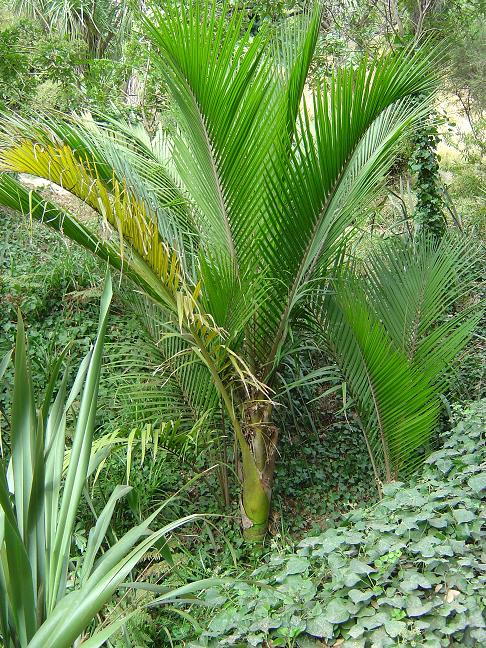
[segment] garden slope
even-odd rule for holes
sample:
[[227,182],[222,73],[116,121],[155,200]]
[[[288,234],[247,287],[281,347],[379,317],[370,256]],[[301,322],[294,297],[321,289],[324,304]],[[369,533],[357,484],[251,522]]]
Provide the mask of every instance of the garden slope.
[[[485,538],[486,451],[484,440],[486,417],[486,399],[473,405],[453,431],[446,434],[443,448],[430,456],[418,483],[386,485],[383,501],[371,508],[354,511],[342,526],[302,540],[295,552],[272,556],[268,563],[253,573],[251,582],[241,582],[225,592],[225,602],[213,617],[206,632],[191,646],[332,646],[353,647],[418,646],[426,648],[486,645],[486,632],[484,614],[486,571]],[[207,593],[208,602],[221,603],[221,592]]]

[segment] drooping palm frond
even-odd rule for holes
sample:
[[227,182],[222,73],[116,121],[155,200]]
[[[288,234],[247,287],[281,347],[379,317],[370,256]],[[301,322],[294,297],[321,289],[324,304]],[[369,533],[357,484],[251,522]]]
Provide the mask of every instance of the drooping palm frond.
[[466,293],[479,275],[477,251],[471,252],[471,241],[445,237],[441,243],[425,240],[415,244],[398,239],[385,242],[373,253],[362,271],[358,269],[341,275],[332,286],[332,294],[326,295],[321,305],[322,341],[334,357],[352,396],[362,425],[377,479],[385,481],[408,475],[424,458],[441,411],[440,395],[447,386],[447,368],[469,339],[481,316],[482,304],[475,304],[451,314],[451,307],[461,295]]
[[[179,255],[195,254],[193,249],[185,247],[183,234],[191,234],[191,222],[186,200],[165,169],[149,155],[151,145],[143,143],[143,133],[135,133],[122,124],[114,122],[103,127],[95,123],[90,116],[57,119],[50,117],[24,118],[10,114],[4,115],[0,127],[0,148],[2,152],[2,167],[7,170],[36,175],[58,185],[92,206],[96,211],[100,211],[98,192],[110,195],[117,191],[117,186],[123,186],[136,202],[147,211],[146,216],[157,224],[160,236],[170,245],[177,248]],[[140,164],[141,151],[144,155],[144,163]]]
[[182,422],[182,429],[190,429],[199,421],[205,417],[208,426],[214,426],[215,413],[219,411],[218,394],[206,365],[194,355],[190,345],[178,336],[171,335],[167,328],[163,311],[143,297],[135,294],[124,299],[137,319],[131,318],[132,326],[135,322],[139,337],[135,349],[132,342],[119,341],[107,346],[108,355],[107,364],[112,370],[104,380],[109,392],[113,398],[113,405],[123,418],[116,425],[162,424],[170,420]]
[[[145,211],[141,203],[132,200],[122,187],[118,186],[112,199],[101,182],[97,185],[88,181],[88,176],[80,171],[79,176],[72,176],[78,192],[86,197],[86,202],[96,207],[105,217],[116,225],[119,217],[125,218],[129,224],[128,240],[139,245],[140,253],[136,252],[133,245],[128,247],[123,236],[116,242],[106,240],[92,229],[79,222],[70,213],[43,199],[36,191],[29,191],[20,183],[9,175],[3,174],[0,179],[0,199],[4,205],[30,216],[63,233],[118,269],[122,270],[152,297],[173,311],[177,312],[178,289],[181,284],[180,266],[175,251],[170,252],[158,238],[151,241],[149,237],[151,231],[155,231],[154,225],[145,216]],[[73,159],[66,148],[66,162]],[[66,179],[69,173],[63,174],[60,166],[59,173]],[[161,280],[162,274],[168,282],[165,286]],[[68,166],[65,170],[73,172],[73,166]]]
[[[59,184],[92,207],[113,229],[113,234],[118,240],[118,259],[114,258],[115,244],[106,245],[99,235],[76,222],[67,212],[54,219],[55,206],[43,202],[32,193],[28,194],[18,182],[5,175],[0,179],[0,190],[6,197],[5,204],[24,211],[54,227],[67,233],[68,228],[86,234],[78,240],[90,240],[89,249],[103,258],[107,258],[117,269],[127,270],[127,275],[164,306],[173,324],[197,340],[196,347],[216,345],[220,356],[224,355],[219,339],[221,330],[214,325],[213,316],[203,316],[198,300],[201,292],[200,282],[194,283],[185,271],[185,266],[193,264],[190,260],[195,251],[187,248],[180,251],[161,237],[159,227],[161,213],[153,210],[129,189],[125,179],[119,181],[114,170],[103,156],[108,150],[102,146],[93,150],[83,125],[76,126],[71,123],[60,124],[56,130],[46,128],[37,136],[39,129],[37,124],[29,130],[37,139],[25,139],[25,133],[30,129],[24,121],[18,128],[19,120],[15,119],[15,130],[7,136],[9,143],[0,153],[0,165],[6,170],[32,173]],[[169,194],[166,215],[171,211],[173,194]],[[37,208],[31,209],[33,199]],[[45,218],[46,208],[50,215]],[[179,246],[184,238],[179,237]]]
[[[193,208],[171,161],[171,138],[160,130],[152,139],[142,125],[134,126],[109,118],[102,123],[95,122],[89,113],[64,123],[61,131],[53,119],[44,119],[45,123],[76,151],[83,151],[98,160],[98,166],[103,165],[110,173],[114,172],[119,181],[124,180],[132,193],[149,206],[156,216],[160,234],[164,239],[172,244],[185,259],[186,271],[190,274],[191,263],[195,263],[193,257],[199,246],[199,233],[194,221]],[[110,182],[109,174],[105,179]]]

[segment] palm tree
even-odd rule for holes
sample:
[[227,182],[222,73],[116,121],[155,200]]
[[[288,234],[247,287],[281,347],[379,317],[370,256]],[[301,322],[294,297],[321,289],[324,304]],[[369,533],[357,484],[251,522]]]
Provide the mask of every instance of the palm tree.
[[110,45],[121,42],[130,20],[130,3],[126,0],[11,0],[11,5],[15,13],[33,18],[39,21],[48,32],[54,30],[71,37],[80,37],[85,40],[92,56],[102,58],[106,53]]
[[[354,69],[339,70],[304,101],[304,89],[318,34],[321,14],[317,4],[274,31],[265,26],[255,35],[242,29],[243,15],[224,4],[198,2],[156,10],[143,20],[171,95],[175,128],[151,142],[141,130],[113,123],[98,125],[78,119],[23,119],[5,116],[1,125],[0,164],[3,171],[29,173],[56,182],[92,207],[110,229],[109,237],[23,186],[6,172],[0,179],[0,203],[28,214],[67,235],[124,273],[155,305],[160,348],[167,358],[167,386],[178,389],[198,416],[206,406],[216,411],[221,403],[239,446],[242,524],[247,538],[261,539],[267,527],[279,433],[273,419],[277,373],[291,346],[291,331],[301,323],[316,287],[322,286],[336,251],[358,221],[386,175],[405,136],[429,109],[436,81],[432,72],[436,58],[430,53],[405,51],[364,62]],[[413,97],[419,93],[424,98],[420,107]]]

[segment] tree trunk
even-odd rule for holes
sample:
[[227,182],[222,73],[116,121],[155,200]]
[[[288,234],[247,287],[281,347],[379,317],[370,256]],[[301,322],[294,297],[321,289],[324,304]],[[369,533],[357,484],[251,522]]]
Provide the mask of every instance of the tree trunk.
[[278,429],[271,423],[272,405],[263,400],[257,401],[252,401],[244,405],[244,431],[246,443],[240,445],[242,460],[240,474],[242,485],[242,492],[240,501],[243,535],[247,541],[262,542],[267,532],[271,505],[272,490],[277,449]]

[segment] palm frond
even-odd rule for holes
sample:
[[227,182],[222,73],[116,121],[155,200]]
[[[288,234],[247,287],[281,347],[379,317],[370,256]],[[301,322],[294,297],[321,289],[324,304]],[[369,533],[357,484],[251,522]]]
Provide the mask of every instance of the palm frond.
[[[131,223],[129,237],[133,236],[140,245],[141,255],[134,251],[133,247],[128,248],[123,237],[116,243],[105,240],[91,229],[79,222],[67,212],[44,199],[36,191],[29,191],[19,182],[5,173],[0,176],[0,201],[6,206],[29,216],[64,234],[84,247],[103,260],[107,261],[115,268],[124,272],[149,294],[154,299],[160,302],[177,313],[177,292],[181,282],[176,252],[170,253],[161,240],[155,248],[148,240],[149,231],[154,228],[145,218],[144,208],[136,202],[131,203],[131,199],[119,185],[112,203],[108,193],[100,182],[96,191],[86,175],[81,173],[75,180],[79,193],[83,193],[92,205],[97,204],[99,210],[116,225],[118,219],[124,212],[119,210],[133,208],[136,219]],[[167,286],[162,285],[157,269],[169,280]],[[67,149],[65,149],[66,159],[73,161]],[[62,175],[62,166],[58,172]],[[138,219],[140,230],[136,225]],[[148,245],[144,248],[145,240]]]
[[[24,118],[11,114],[4,114],[0,122],[0,164],[5,169],[20,173],[29,173],[53,182],[89,204],[98,211],[93,183],[103,184],[105,192],[114,193],[117,184],[125,186],[128,192],[147,208],[148,214],[158,226],[160,236],[186,257],[196,253],[190,243],[194,241],[194,233],[186,199],[171,178],[162,164],[158,163],[151,151],[150,140],[146,142],[146,132],[135,132],[123,124],[112,120],[107,124],[98,124],[89,116],[56,119],[50,116]],[[72,180],[78,169],[81,177],[79,182]]]
[[[384,323],[396,346],[402,349],[412,362],[425,369],[430,360],[428,350],[432,349],[437,341],[453,331],[455,321],[460,322],[465,312],[463,308],[454,314],[454,309],[460,300],[464,302],[480,277],[480,269],[486,257],[486,251],[477,243],[465,237],[448,234],[438,243],[432,239],[419,238],[414,245],[393,238],[383,243],[376,253],[372,254],[367,262],[368,290],[378,316]],[[448,361],[444,356],[444,367]]]
[[485,304],[473,303],[451,311],[461,296],[466,295],[480,275],[482,253],[473,247],[468,239],[446,236],[440,244],[431,240],[405,241],[398,238],[383,242],[361,269],[357,266],[340,271],[340,276],[332,285],[333,293],[324,297],[321,314],[323,342],[331,352],[355,401],[377,477],[381,481],[408,475],[424,459],[441,410],[440,394],[447,388],[450,377],[446,372],[451,362],[464,347],[481,318]]
[[[218,17],[216,2],[164,7],[164,12],[155,11],[153,17],[145,19],[147,30],[158,50],[156,61],[164,74],[177,110],[179,133],[175,135],[173,153],[179,173],[199,210],[204,225],[200,229],[214,255],[236,264],[236,252],[231,217],[237,203],[248,203],[250,187],[244,179],[259,177],[256,171],[265,153],[265,147],[259,148],[262,143],[248,136],[258,125],[268,100],[269,70],[262,57],[267,36],[263,32],[253,39],[249,28],[241,37],[243,16],[241,12],[228,13],[229,3],[224,3]],[[245,152],[246,166],[241,165],[243,144],[250,149]]]
[[409,365],[405,354],[393,346],[382,324],[373,316],[361,286],[336,284],[336,294],[326,300],[326,312],[323,332],[327,346],[340,369],[356,407],[366,440],[376,477],[379,482],[392,480],[412,470],[421,457],[417,452],[430,438],[438,419],[441,405],[434,388],[420,372]]
[[107,345],[108,358],[106,362],[112,370],[104,380],[112,399],[114,407],[125,420],[118,420],[116,424],[142,425],[146,424],[159,425],[169,420],[181,421],[183,429],[191,429],[200,419],[205,418],[209,427],[214,426],[214,413],[219,410],[219,398],[207,366],[193,354],[190,344],[179,336],[169,335],[164,314],[157,306],[141,296],[134,294],[124,298],[137,319],[131,319],[132,324],[137,321],[138,340],[135,351],[132,343],[117,342]]
[[425,108],[409,100],[410,94],[420,89],[430,92],[435,85],[430,73],[434,55],[414,54],[406,52],[398,56],[386,56],[370,64],[366,60],[355,70],[341,70],[314,95],[313,123],[308,109],[304,109],[300,122],[299,135],[289,163],[281,160],[267,179],[271,187],[258,238],[259,249],[258,257],[265,261],[267,274],[274,279],[274,289],[262,308],[262,318],[266,331],[257,345],[260,357],[268,360],[268,349],[270,345],[270,361],[274,359],[285,335],[290,313],[307,289],[307,282],[316,277],[315,271],[329,256],[339,239],[371,198],[386,175],[401,143],[410,129],[423,116]]

